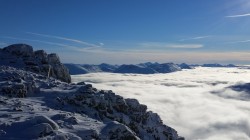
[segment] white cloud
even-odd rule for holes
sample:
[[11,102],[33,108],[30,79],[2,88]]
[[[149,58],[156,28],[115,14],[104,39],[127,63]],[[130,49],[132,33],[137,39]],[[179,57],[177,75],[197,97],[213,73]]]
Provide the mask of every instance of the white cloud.
[[250,42],[250,40],[244,40],[240,41],[236,41],[232,42],[227,42],[227,44],[231,44],[240,43],[245,43]]
[[211,35],[207,36],[200,36],[189,38],[178,40],[181,41],[193,40],[204,39],[204,38],[213,37]]
[[83,45],[84,45],[88,47],[96,47],[94,48],[98,47],[101,47],[102,45],[101,44],[99,45],[93,44],[79,40],[70,38],[63,37],[51,35],[43,34],[28,32],[25,33],[29,34],[39,36],[50,38],[58,39],[62,40],[69,41]]
[[65,44],[52,42],[39,40],[29,39],[23,38],[9,37],[0,37],[3,38],[17,40],[28,41],[42,43],[52,45],[63,47],[66,47],[71,48],[76,46],[73,46]]
[[250,13],[245,14],[235,15],[225,16],[228,18],[232,18],[243,17],[250,16]]
[[191,49],[195,49],[205,47],[201,44],[174,44],[167,46],[170,48],[180,48]]
[[[239,82],[250,82],[246,77],[250,77],[250,73],[247,69],[227,68],[198,68],[193,70],[187,70],[166,74],[153,74],[149,75],[131,74],[98,73],[95,73],[77,76],[72,76],[73,81],[87,81],[91,83],[97,88],[102,89],[112,90],[117,94],[121,95],[127,98],[136,98],[142,103],[147,105],[150,111],[152,110],[160,115],[164,122],[166,124],[176,129],[180,135],[184,136],[188,140],[236,140],[234,139],[246,140],[250,139],[249,131],[250,133],[250,98],[246,101],[240,100],[241,93],[228,89],[224,88]],[[220,92],[215,94],[214,91]]]
[[177,44],[171,43],[173,44],[169,43],[155,42],[147,42],[145,43],[139,43],[139,47],[147,48],[156,49],[154,50],[159,49],[170,48],[189,49],[196,49],[204,47],[203,44]]

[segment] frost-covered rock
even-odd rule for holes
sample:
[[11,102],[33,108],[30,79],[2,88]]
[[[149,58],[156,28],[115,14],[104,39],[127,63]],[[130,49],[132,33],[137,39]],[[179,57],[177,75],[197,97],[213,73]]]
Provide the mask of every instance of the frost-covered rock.
[[54,53],[50,54],[48,56],[48,62],[51,64],[56,64],[60,63],[60,60],[58,55]]
[[[161,119],[157,114],[147,111],[147,106],[141,104],[135,99],[123,99],[121,96],[117,95],[111,91],[102,91],[104,90],[99,91],[91,86],[86,85],[79,88],[77,92],[73,94],[62,99],[59,103],[67,104],[75,106],[75,110],[86,113],[88,115],[98,120],[105,121],[109,120],[116,121],[126,126],[130,129],[136,134],[134,138],[138,137],[142,139],[171,139],[176,140],[179,138],[177,133],[174,129],[163,124]],[[91,109],[93,111],[87,111]],[[121,129],[123,128],[118,128]]]
[[27,56],[25,57],[29,56],[32,56],[33,54],[33,48],[31,46],[24,44],[14,44],[12,45],[11,45],[5,48],[3,48],[3,52],[4,51],[8,52],[14,55],[21,56]]
[[22,133],[30,138],[34,138],[43,137],[51,134],[52,132],[53,134],[53,129],[50,124],[46,123],[39,123],[41,124],[37,124],[32,126],[28,128],[23,131],[24,132]]
[[115,121],[114,122],[110,122],[102,129],[100,138],[103,139],[107,139],[112,140],[110,139],[119,140],[117,139],[122,140],[138,140],[140,139],[136,136],[135,132],[134,132],[126,126],[122,124]]
[[48,124],[54,129],[52,130],[56,130],[59,129],[59,126],[52,120],[46,116],[42,115],[40,116],[36,116],[32,118],[29,122],[29,123],[34,124],[34,125],[43,123]]
[[78,140],[83,139],[98,139],[102,140],[115,139],[141,139],[149,140],[153,139],[166,140],[180,140],[176,130],[168,126],[164,125],[161,119],[157,114],[147,110],[147,106],[139,103],[136,99],[125,99],[109,90],[99,90],[83,82],[75,84],[73,83],[69,84],[53,78],[46,79],[46,76],[31,72],[7,66],[0,66],[0,106],[3,110],[0,113],[0,139],[9,139],[7,138],[19,139],[74,139]]
[[33,52],[33,48],[31,46],[24,44],[14,44],[0,50],[0,65],[12,66],[13,67],[20,68],[37,73],[42,75],[49,76],[59,79],[65,82],[70,83],[71,81],[71,77],[70,77],[68,69],[60,62],[59,56],[55,54],[51,54],[47,55],[46,51],[40,50]]

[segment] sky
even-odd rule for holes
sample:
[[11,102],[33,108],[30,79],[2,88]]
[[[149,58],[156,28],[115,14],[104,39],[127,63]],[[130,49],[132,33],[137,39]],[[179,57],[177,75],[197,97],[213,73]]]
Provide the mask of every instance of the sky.
[[150,61],[153,62],[171,62],[180,63],[185,62],[191,64],[214,63],[250,64],[250,2],[249,0],[188,0],[190,1],[179,0],[80,0],[0,0],[0,47],[2,48],[11,44],[22,43],[32,45],[35,50],[43,49],[50,53],[58,53],[63,63],[76,63],[80,64],[84,63],[93,64],[105,63],[118,64],[130,64]]

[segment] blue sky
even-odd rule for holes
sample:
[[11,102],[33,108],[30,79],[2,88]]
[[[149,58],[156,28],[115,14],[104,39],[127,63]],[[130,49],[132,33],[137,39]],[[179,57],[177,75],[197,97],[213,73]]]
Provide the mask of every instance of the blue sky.
[[58,53],[64,63],[91,63],[96,64],[104,62],[113,64],[128,63],[136,63],[149,61],[185,63],[223,63],[250,64],[250,1],[248,0],[179,0],[78,0],[0,0],[0,47],[4,47],[10,44],[17,43],[24,43],[32,45],[36,49],[43,49],[49,52],[54,52]]

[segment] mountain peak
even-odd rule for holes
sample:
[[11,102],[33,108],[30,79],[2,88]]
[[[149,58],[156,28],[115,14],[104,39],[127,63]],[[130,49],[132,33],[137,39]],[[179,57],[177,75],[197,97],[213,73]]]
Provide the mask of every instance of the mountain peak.
[[33,47],[29,45],[25,44],[14,44],[6,47],[0,50],[0,63],[1,65],[10,66],[18,68],[20,68],[33,72],[50,77],[50,76],[58,79],[65,82],[69,83],[71,82],[71,78],[68,70],[60,61],[60,59],[58,55],[54,53],[50,54],[48,54],[43,50],[33,51]]

